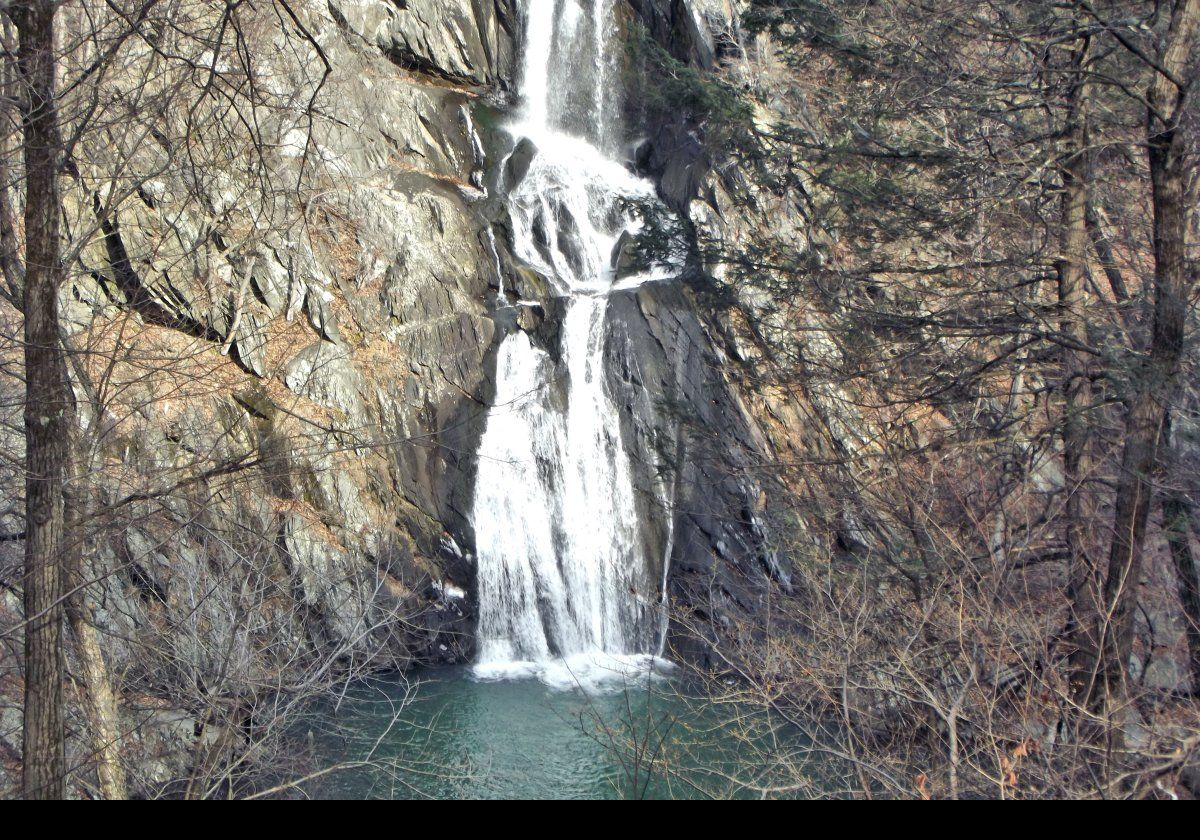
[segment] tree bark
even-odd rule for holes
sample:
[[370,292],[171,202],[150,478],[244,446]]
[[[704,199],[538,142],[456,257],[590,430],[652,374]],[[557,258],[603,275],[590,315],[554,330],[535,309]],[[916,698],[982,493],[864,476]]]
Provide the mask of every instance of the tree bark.
[[1091,157],[1088,119],[1090,87],[1087,76],[1090,39],[1084,38],[1075,50],[1069,66],[1070,82],[1069,107],[1062,174],[1063,194],[1059,258],[1057,262],[1060,331],[1072,344],[1062,348],[1064,406],[1061,427],[1065,487],[1064,536],[1069,558],[1069,585],[1071,656],[1072,673],[1077,685],[1086,683],[1094,675],[1098,644],[1094,636],[1102,575],[1090,547],[1093,509],[1087,484],[1091,470],[1089,416],[1092,400],[1088,354],[1078,348],[1088,346],[1085,300],[1089,238],[1087,219],[1091,173]]
[[[88,718],[93,755],[95,759],[101,799],[124,800],[128,798],[126,777],[120,755],[120,733],[118,705],[98,632],[95,626],[82,563],[83,555],[78,526],[80,512],[75,494],[69,491],[65,498],[65,520],[68,536],[74,536],[64,555],[66,559],[66,613],[81,671],[85,692],[83,703]],[[73,462],[77,464],[81,461],[74,457]]]
[[[128,786],[120,751],[121,729],[117,696],[104,655],[100,634],[94,622],[94,613],[83,562],[85,541],[83,521],[89,508],[85,477],[98,468],[87,456],[79,438],[72,439],[71,466],[64,506],[66,530],[70,540],[66,553],[67,618],[79,662],[86,695],[82,699],[89,722],[92,751],[96,761],[100,797],[106,800],[123,800],[128,798]],[[71,371],[84,394],[92,399],[96,394],[82,358],[68,353],[67,358]],[[93,406],[99,415],[101,409],[98,400]]]
[[[4,284],[3,294],[16,308],[22,304],[23,270],[20,264],[20,240],[16,218],[18,204],[13,197],[15,190],[10,162],[15,160],[20,150],[20,115],[12,105],[20,99],[20,91],[11,62],[0,63],[0,279]],[[4,17],[0,22],[0,48],[9,54],[15,54],[17,49],[16,33],[10,20]]]
[[25,278],[23,300],[26,394],[24,411],[26,484],[26,524],[24,594],[25,618],[25,675],[23,795],[28,798],[63,798],[65,775],[63,708],[64,668],[62,646],[63,606],[64,492],[74,411],[61,342],[57,298],[62,272],[61,264],[58,131],[55,97],[54,4],[48,0],[29,0],[9,7],[19,36],[18,67],[25,94],[23,121],[23,149],[25,165]]
[[112,687],[99,636],[93,622],[90,606],[80,591],[69,599],[67,612],[77,653],[82,667],[86,693],[85,703],[91,729],[92,748],[96,760],[100,794],[104,800],[124,800],[128,798],[126,777],[120,757],[120,737],[118,703]]
[[1125,441],[1115,505],[1113,537],[1103,595],[1106,609],[1099,622],[1102,679],[1096,681],[1087,702],[1094,708],[1119,709],[1127,700],[1127,668],[1132,649],[1137,596],[1147,522],[1153,493],[1152,478],[1158,462],[1170,395],[1174,394],[1182,357],[1189,299],[1195,280],[1189,274],[1186,252],[1191,211],[1187,188],[1189,171],[1195,165],[1187,153],[1185,132],[1179,124],[1192,85],[1187,73],[1200,19],[1200,0],[1179,0],[1173,12],[1165,47],[1148,98],[1147,143],[1152,185],[1155,269],[1153,326],[1149,355],[1138,374],[1127,414]]

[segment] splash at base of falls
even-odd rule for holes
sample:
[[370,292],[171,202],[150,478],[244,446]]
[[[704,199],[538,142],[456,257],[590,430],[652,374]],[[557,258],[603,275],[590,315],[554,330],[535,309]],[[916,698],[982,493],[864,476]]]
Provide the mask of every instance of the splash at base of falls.
[[538,679],[552,689],[561,691],[580,690],[589,694],[601,694],[621,691],[629,685],[649,679],[665,678],[675,671],[676,666],[668,660],[652,654],[611,654],[600,652],[593,652],[537,661],[525,661],[501,658],[489,661],[480,661],[473,666],[470,676],[479,681]]

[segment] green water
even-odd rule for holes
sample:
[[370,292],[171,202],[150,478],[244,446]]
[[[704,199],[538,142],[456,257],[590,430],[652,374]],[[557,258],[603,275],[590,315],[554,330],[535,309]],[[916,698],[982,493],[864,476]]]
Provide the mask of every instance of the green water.
[[356,686],[336,709],[328,709],[314,738],[320,766],[348,763],[344,770],[324,775],[309,787],[308,795],[324,798],[544,799],[685,798],[757,796],[784,769],[808,760],[803,739],[784,734],[776,727],[750,734],[745,711],[687,696],[678,680],[639,680],[597,694],[551,688],[534,679],[480,682],[465,669],[442,669],[418,674],[406,680],[382,680]]

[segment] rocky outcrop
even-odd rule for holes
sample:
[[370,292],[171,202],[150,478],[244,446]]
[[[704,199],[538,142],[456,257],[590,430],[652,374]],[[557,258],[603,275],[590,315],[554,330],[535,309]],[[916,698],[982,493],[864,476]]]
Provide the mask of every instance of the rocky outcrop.
[[[318,86],[303,56],[313,50],[297,32],[279,29],[260,44],[262,71],[279,90],[312,91],[315,120],[293,92],[282,114],[261,106],[265,141],[252,160],[276,182],[267,193],[232,165],[209,183],[188,183],[172,174],[144,178],[134,198],[109,207],[104,196],[77,204],[74,223],[81,229],[100,218],[108,235],[81,255],[86,272],[63,299],[79,340],[88,340],[129,308],[140,316],[137,330],[171,344],[179,333],[196,339],[178,365],[157,375],[181,378],[220,370],[228,388],[190,395],[176,412],[197,417],[185,431],[191,452],[265,453],[274,473],[251,472],[237,492],[250,507],[228,514],[232,522],[253,512],[255,532],[280,534],[275,543],[303,602],[320,616],[321,633],[348,640],[362,624],[380,574],[394,575],[385,545],[403,546],[407,578],[424,575],[435,585],[470,585],[445,523],[461,522],[461,489],[471,483],[467,454],[486,386],[485,358],[494,336],[486,301],[495,261],[484,245],[474,174],[483,163],[471,113],[479,94],[506,88],[511,66],[513,13],[505,2],[409,3],[341,0],[300,5],[301,21],[330,69]],[[124,464],[150,482],[180,431],[179,419],[150,404],[129,431],[136,444]],[[171,123],[163,142],[129,150],[89,148],[83,174],[120,163],[149,173],[161,160],[161,148],[194,126]],[[165,536],[148,524],[133,532],[145,547],[133,557],[198,549],[186,531]],[[145,562],[148,579],[159,566],[179,572],[178,562]],[[456,648],[461,656],[470,622],[459,622]],[[444,657],[420,648],[409,652],[420,659]],[[97,404],[98,415],[119,413],[119,407]],[[442,558],[458,577],[443,582]],[[198,419],[211,413],[225,419],[217,426]],[[220,360],[222,347],[241,372]]]
[[[702,129],[695,115],[686,109],[659,102],[655,91],[635,90],[627,102],[627,122],[640,128],[634,159],[639,171],[658,182],[661,198],[676,212],[686,215],[689,202],[698,194],[713,162],[704,146]],[[709,71],[723,58],[738,53],[740,36],[738,18],[731,0],[630,0],[630,6],[647,34],[674,60]],[[655,87],[659,82],[652,78],[644,83]]]
[[679,59],[706,70],[713,70],[722,55],[738,49],[738,14],[734,0],[629,0],[629,5],[646,27],[650,35]]
[[[126,525],[124,549],[96,551],[97,574],[119,569],[114,601],[136,597],[119,611],[140,616],[147,591],[169,607],[181,581],[195,587],[214,548],[230,565],[253,553],[276,565],[299,609],[289,622],[295,639],[390,656],[395,664],[462,659],[471,652],[474,457],[492,389],[493,349],[511,329],[534,329],[555,353],[558,304],[544,281],[510,255],[500,194],[521,179],[536,148],[507,149],[490,104],[510,86],[518,16],[508,1],[470,0],[444,3],[335,0],[301,7],[303,24],[330,70],[316,81],[297,32],[272,31],[260,58],[278,90],[309,91],[325,119],[313,118],[293,91],[283,114],[263,111],[268,140],[256,159],[282,187],[265,193],[235,167],[206,184],[143,174],[133,197],[110,207],[102,194],[73,204],[76,227],[100,221],[107,234],[80,256],[86,271],[63,298],[78,340],[96,340],[127,310],[138,314],[139,339],[180,357],[155,375],[166,380],[207,379],[218,387],[183,389],[167,409],[148,396],[140,406],[87,401],[97,426],[121,429],[95,446],[155,493],[167,465],[179,474],[245,460],[261,463],[238,473],[234,486],[185,503],[139,502],[141,518]],[[787,580],[768,551],[756,509],[762,491],[747,471],[768,445],[723,372],[726,363],[692,294],[665,283],[613,298],[609,352],[647,511],[646,551],[666,561],[675,600],[698,605],[712,632],[752,615],[770,580]],[[671,53],[710,68],[737,24],[723,3],[633,0],[630,7]],[[689,213],[706,159],[657,151],[666,163],[651,168],[668,203]],[[164,142],[121,152],[123,165],[151,172],[172,140],[194,126],[173,123]],[[96,147],[84,157],[83,174],[116,164],[114,150]],[[533,305],[494,311],[493,290],[499,285]],[[692,131],[685,123],[651,126],[653,136]],[[238,529],[262,538],[254,550],[239,549]],[[386,617],[404,615],[407,628],[395,634]]]
[[329,12],[350,29],[375,45],[400,66],[454,81],[489,87],[508,86],[516,18],[505,0],[463,0],[447,3],[440,0],[410,0],[394,3],[371,0],[332,0]]

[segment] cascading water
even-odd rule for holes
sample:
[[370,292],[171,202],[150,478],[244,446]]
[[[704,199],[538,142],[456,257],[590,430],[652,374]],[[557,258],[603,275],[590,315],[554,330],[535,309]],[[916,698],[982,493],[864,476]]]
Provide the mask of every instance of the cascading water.
[[[632,175],[612,155],[621,94],[613,85],[609,40],[616,28],[611,0],[526,0],[522,109],[508,131],[537,149],[526,174],[508,195],[515,255],[549,278],[564,301],[558,362],[520,330],[505,338],[498,350],[495,399],[481,443],[472,517],[476,535],[480,611],[477,677],[494,678],[537,674],[547,682],[573,684],[646,666],[660,647],[662,579],[653,573],[641,541],[629,457],[622,441],[617,411],[605,388],[604,348],[607,295],[614,287],[613,251],[623,233],[635,234],[640,226],[633,207],[654,199],[653,185]],[[650,278],[644,275],[621,280],[622,289]]]

